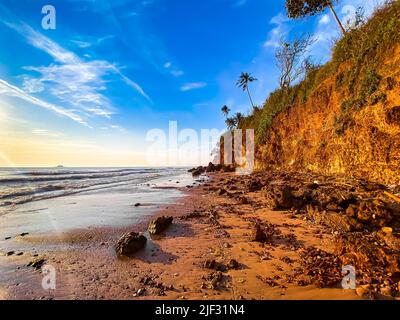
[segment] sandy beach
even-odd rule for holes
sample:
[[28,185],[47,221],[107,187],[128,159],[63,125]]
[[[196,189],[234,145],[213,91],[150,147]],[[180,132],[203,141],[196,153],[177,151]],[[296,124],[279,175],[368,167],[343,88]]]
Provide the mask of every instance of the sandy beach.
[[[308,248],[320,249],[329,254],[335,250],[334,239],[337,233],[312,221],[305,216],[290,211],[271,211],[265,202],[265,198],[259,191],[243,192],[246,178],[238,177],[231,173],[212,173],[211,180],[195,188],[178,188],[186,194],[173,204],[165,206],[154,212],[153,216],[174,216],[174,222],[162,236],[151,238],[146,231],[149,215],[134,224],[121,227],[95,227],[83,230],[76,229],[66,232],[35,235],[34,233],[14,238],[15,254],[11,256],[1,256],[1,297],[12,299],[230,299],[367,299],[356,294],[355,290],[345,290],[339,284],[322,287],[301,271],[301,254]],[[145,248],[132,258],[119,259],[115,253],[115,245],[122,234],[130,231],[143,232],[149,239]],[[43,290],[41,286],[43,275],[40,271],[26,265],[31,261],[39,258],[56,269],[56,290]],[[272,229],[271,238],[265,242],[251,241],[251,234],[254,223],[260,221]],[[227,186],[236,191],[221,192],[221,186]],[[22,255],[18,255],[18,246],[25,249]],[[228,196],[232,192],[239,193],[240,197]],[[41,248],[40,251],[27,248]],[[231,179],[238,182],[232,184]]]

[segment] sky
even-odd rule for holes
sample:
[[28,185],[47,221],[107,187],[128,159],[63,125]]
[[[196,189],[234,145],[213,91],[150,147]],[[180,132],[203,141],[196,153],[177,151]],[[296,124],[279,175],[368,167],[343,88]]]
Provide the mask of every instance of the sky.
[[[259,80],[251,84],[250,90],[257,105],[262,105],[269,93],[277,88],[279,75],[274,56],[280,41],[306,33],[313,34],[316,40],[308,53],[315,62],[323,63],[329,60],[332,44],[341,34],[329,11],[302,20],[289,20],[285,14],[284,0],[60,0],[0,0],[0,166],[118,166],[193,165],[201,163],[210,141],[202,141],[200,137],[201,129],[216,129],[222,132],[225,126],[220,107],[227,104],[233,112],[250,113],[251,107],[247,95],[235,85],[241,72],[249,72]],[[179,163],[161,155],[167,151],[148,140],[149,134],[156,129],[164,131],[168,141],[166,148],[178,148],[185,143],[185,136],[175,144],[169,140],[170,121],[176,121],[178,133],[189,128],[198,134],[198,148],[185,153]],[[341,20],[346,22],[358,6],[363,6],[367,16],[384,0],[342,0],[335,8]],[[56,29],[44,29],[42,7],[51,4],[56,10]]]

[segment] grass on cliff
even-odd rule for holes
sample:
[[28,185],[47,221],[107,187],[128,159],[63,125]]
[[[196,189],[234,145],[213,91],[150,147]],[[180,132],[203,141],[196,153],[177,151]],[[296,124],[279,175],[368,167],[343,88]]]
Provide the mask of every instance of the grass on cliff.
[[[384,6],[376,11],[371,19],[361,26],[346,33],[334,46],[331,61],[322,66],[310,71],[302,82],[286,90],[279,89],[271,93],[262,108],[255,108],[252,113],[240,122],[240,129],[255,128],[256,145],[266,144],[268,138],[267,134],[275,116],[292,105],[305,103],[318,86],[326,79],[336,74],[335,85],[336,89],[345,91],[352,98],[343,102],[341,106],[341,112],[335,119],[334,124],[336,134],[341,135],[353,124],[351,113],[359,110],[368,104],[375,104],[386,99],[386,95],[378,89],[383,85],[395,87],[394,79],[388,78],[384,80],[378,72],[378,65],[395,47],[400,41],[400,0],[390,1]],[[339,66],[345,63],[350,66],[345,71],[339,73]]]

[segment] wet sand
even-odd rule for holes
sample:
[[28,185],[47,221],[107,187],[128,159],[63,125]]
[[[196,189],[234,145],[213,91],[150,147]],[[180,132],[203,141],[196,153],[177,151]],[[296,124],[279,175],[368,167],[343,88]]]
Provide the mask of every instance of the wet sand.
[[[246,194],[253,204],[240,204],[237,200],[217,195],[208,190],[221,179],[232,174],[215,174],[212,182],[194,189],[186,189],[186,196],[158,211],[154,216],[169,215],[174,217],[174,223],[161,237],[149,239],[145,249],[130,259],[118,259],[115,254],[115,244],[122,234],[129,231],[146,231],[148,217],[131,227],[96,228],[69,231],[57,234],[39,235],[31,234],[13,239],[22,247],[31,249],[20,255],[0,256],[3,271],[0,277],[0,298],[17,299],[233,299],[360,299],[353,290],[338,288],[319,289],[312,285],[298,284],[289,279],[299,261],[299,249],[291,242],[282,241],[273,245],[249,241],[249,223],[255,219],[266,221],[277,226],[283,235],[293,234],[298,244],[320,248],[326,251],[332,250],[332,233],[326,229],[283,212],[272,211],[260,205],[259,194]],[[46,264],[56,268],[56,290],[44,290],[41,284],[44,276],[40,271],[26,266],[31,260],[43,258]],[[240,264],[236,270],[225,270],[217,286],[210,286],[211,278],[215,271],[203,268],[206,260],[215,260],[217,264],[227,265],[232,258]],[[180,218],[197,210],[201,212],[213,211],[218,213],[218,224],[214,225],[206,218]]]

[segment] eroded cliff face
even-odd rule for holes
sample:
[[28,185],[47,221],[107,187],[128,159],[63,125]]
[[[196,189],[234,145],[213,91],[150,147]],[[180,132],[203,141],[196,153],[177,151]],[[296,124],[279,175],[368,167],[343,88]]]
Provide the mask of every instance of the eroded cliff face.
[[400,44],[390,52],[377,71],[381,77],[378,90],[372,94],[366,96],[367,103],[361,108],[347,111],[347,116],[343,117],[344,102],[352,99],[353,93],[337,84],[342,74],[351,70],[352,66],[348,64],[343,64],[336,73],[323,81],[312,93],[306,103],[296,104],[277,115],[267,133],[268,142],[264,145],[258,147],[257,156],[257,166],[264,168],[273,167],[288,170],[311,171],[324,174],[343,174],[387,184],[400,184]]

